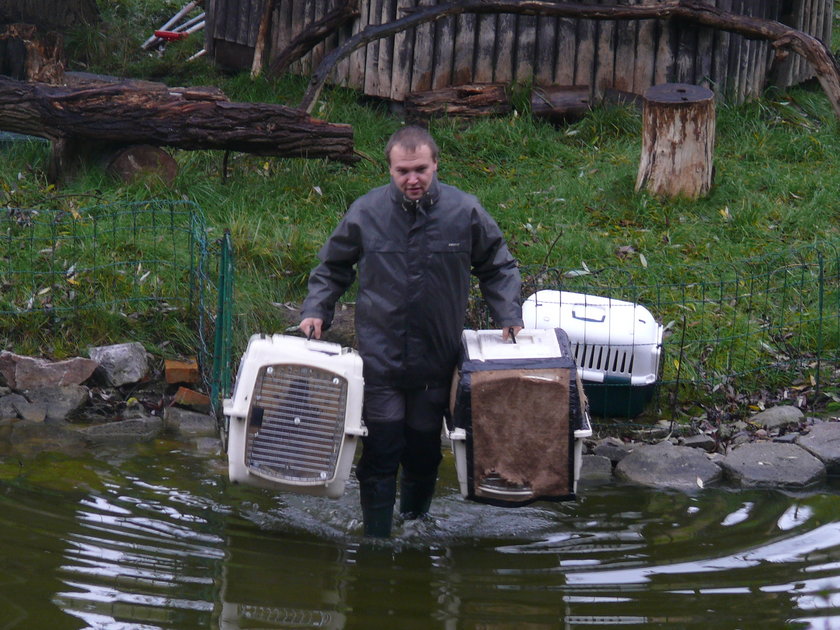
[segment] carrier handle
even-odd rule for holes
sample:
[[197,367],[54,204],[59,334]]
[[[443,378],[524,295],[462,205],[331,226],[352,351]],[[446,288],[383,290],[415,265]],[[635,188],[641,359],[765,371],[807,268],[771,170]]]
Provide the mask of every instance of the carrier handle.
[[572,317],[579,320],[584,321],[596,323],[603,323],[606,318],[606,314],[602,315],[600,319],[591,318],[583,317],[578,317],[576,313],[573,308],[572,313]]

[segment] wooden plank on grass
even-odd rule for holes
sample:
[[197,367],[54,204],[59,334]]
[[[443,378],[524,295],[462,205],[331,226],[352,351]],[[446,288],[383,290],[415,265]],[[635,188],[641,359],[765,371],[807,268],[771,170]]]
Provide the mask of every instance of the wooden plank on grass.
[[675,32],[676,44],[676,48],[674,72],[674,82],[692,84],[695,82],[695,62],[697,54],[697,25],[683,22],[679,24]]
[[440,20],[436,21],[434,31],[434,44],[435,50],[433,66],[433,89],[443,88],[452,84],[452,75],[454,55],[456,23],[454,16],[448,16]]
[[[714,40],[712,66],[712,81],[717,98],[722,99],[726,93],[727,87],[727,78],[728,62],[730,43],[730,33],[719,29],[714,29]],[[717,0],[717,7],[724,11],[731,11],[731,0]]]
[[497,22],[498,27],[496,38],[494,72],[494,82],[510,84],[513,80],[514,74],[514,61],[516,40],[517,16],[509,14],[499,14]]
[[[385,98],[390,98],[391,92],[391,81],[393,69],[394,57],[394,36],[390,36],[385,38],[380,39],[378,72],[379,70],[379,88],[377,92],[371,95]],[[394,20],[396,16],[396,4],[397,0],[383,0],[379,23],[385,24]]]
[[[302,31],[305,26],[306,7],[304,2],[300,0],[291,1],[291,16],[289,32],[289,42],[293,39]],[[304,67],[301,59],[297,59],[289,65],[289,72],[300,75],[304,74]]]
[[[389,98],[401,102],[409,92],[411,85],[411,77],[414,58],[413,54],[415,34],[415,28],[410,28],[394,35],[394,41],[391,83]],[[397,0],[394,19],[398,19],[405,15],[404,10],[415,7],[415,0]]]
[[[375,40],[367,45],[365,72],[364,94],[368,95],[375,95],[379,94],[379,55],[381,40]],[[368,24],[379,24],[381,19],[382,7],[384,0],[370,0],[369,5]]]
[[517,40],[515,46],[514,74],[513,81],[519,84],[525,84],[532,80],[534,68],[534,63],[536,40],[536,32],[537,20],[536,16],[526,15],[520,15],[518,20],[517,29]]
[[558,29],[556,41],[556,61],[554,73],[554,85],[572,85],[574,82],[574,76],[576,53],[576,20],[569,18],[558,18]]
[[534,83],[541,85],[552,85],[554,81],[554,70],[556,66],[555,55],[557,46],[558,18],[541,16],[537,18],[537,33],[535,53]]
[[594,77],[595,59],[597,43],[597,37],[596,22],[593,20],[578,19],[577,38],[577,46],[575,66],[574,84],[594,86]]
[[[714,43],[714,29],[707,27],[698,27],[697,37],[696,56],[694,83],[700,85],[709,89],[713,89],[712,80],[713,49]],[[705,4],[712,6],[716,5],[714,0],[705,0]]]
[[643,94],[645,90],[654,84],[655,68],[657,22],[656,20],[640,20],[638,24],[635,65],[633,75],[633,84],[632,93]]
[[[316,5],[321,3],[312,0],[308,0],[300,3],[304,5],[301,25],[297,32],[298,34],[303,30],[309,27],[315,20]],[[305,75],[311,74],[317,66],[313,64],[313,50],[309,50],[301,57],[300,62],[301,73]]]
[[[737,104],[739,80],[739,69],[740,59],[743,49],[743,36],[732,32],[730,38],[730,42],[726,73],[726,100]],[[731,5],[731,11],[734,13],[741,13],[743,6],[743,0],[732,0]]]
[[285,48],[291,40],[290,32],[291,26],[291,0],[278,0],[272,20],[271,31],[271,48],[269,60],[269,64],[274,61],[279,52]]
[[495,49],[497,37],[497,21],[499,16],[495,14],[477,15],[477,34],[474,76],[474,83],[490,83],[494,82],[495,54]]
[[676,64],[676,50],[678,42],[677,33],[678,26],[674,20],[663,21],[661,20],[657,22],[656,59],[654,74],[654,84],[657,85],[674,82],[676,74],[675,70]]
[[[365,76],[366,58],[368,50],[368,46],[362,46],[349,55],[348,81],[347,82],[348,86],[358,89],[363,90],[365,86]],[[350,36],[356,35],[368,25],[370,5],[374,0],[360,0],[359,5],[359,17],[352,23]]]
[[473,82],[473,68],[475,49],[476,14],[461,14],[456,17],[456,24],[452,85],[464,85]]
[[[416,27],[413,54],[413,64],[410,91],[414,92],[431,90],[433,86],[433,65],[435,61],[434,48],[435,26],[431,23],[425,23]],[[436,0],[420,0],[417,6],[431,6],[436,4]]]
[[[594,84],[593,85],[595,98],[600,100],[606,89],[613,86],[615,66],[615,20],[599,20],[596,24],[596,32],[597,42],[595,52]],[[612,0],[602,0],[601,4],[612,4]]]
[[[636,67],[638,20],[617,20],[615,26],[615,63],[613,87],[623,92],[634,92],[634,74]],[[636,0],[620,0],[619,5],[633,5],[637,4]]]

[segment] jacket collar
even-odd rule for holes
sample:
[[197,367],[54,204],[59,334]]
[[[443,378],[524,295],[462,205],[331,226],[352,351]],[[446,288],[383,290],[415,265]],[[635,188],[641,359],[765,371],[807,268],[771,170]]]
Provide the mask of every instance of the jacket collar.
[[440,195],[440,186],[436,175],[435,175],[427,192],[418,200],[411,200],[407,199],[391,179],[389,189],[390,197],[393,203],[406,211],[415,212],[418,208],[427,213],[438,200]]

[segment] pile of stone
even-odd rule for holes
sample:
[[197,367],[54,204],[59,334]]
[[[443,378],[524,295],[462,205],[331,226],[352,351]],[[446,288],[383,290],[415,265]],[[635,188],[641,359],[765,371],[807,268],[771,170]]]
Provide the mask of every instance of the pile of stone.
[[774,488],[797,490],[818,486],[829,476],[840,473],[840,423],[836,418],[824,419],[808,418],[795,406],[779,406],[758,413],[747,422],[739,422],[718,428],[714,433],[701,433],[690,436],[674,436],[672,428],[668,423],[640,435],[638,440],[626,440],[610,437],[590,442],[588,452],[583,458],[581,476],[582,483],[615,480],[655,487],[665,487],[690,490],[717,483],[746,488]]
[[[90,348],[89,358],[78,357],[56,362],[0,351],[0,455],[26,456],[44,451],[58,451],[73,454],[97,445],[149,440],[166,435],[193,442],[197,449],[220,454],[219,428],[208,397],[197,390],[201,379],[195,361],[167,361],[157,369],[141,344],[130,343]],[[711,431],[692,435],[678,434],[680,428],[665,422],[624,439],[613,437],[588,441],[581,472],[581,485],[616,481],[689,490],[725,483],[742,487],[767,487],[794,490],[817,486],[829,476],[840,473],[840,420],[808,418],[795,406],[778,406],[757,414],[748,421],[723,425]]]
[[218,426],[210,408],[210,399],[196,389],[201,377],[195,360],[165,362],[163,369],[155,369],[151,358],[139,342],[90,348],[89,358],[77,357],[57,362],[19,355],[6,351],[0,352],[0,454],[30,455],[45,451],[78,452],[88,447],[107,443],[148,440],[167,434],[194,441],[202,449],[218,450]]

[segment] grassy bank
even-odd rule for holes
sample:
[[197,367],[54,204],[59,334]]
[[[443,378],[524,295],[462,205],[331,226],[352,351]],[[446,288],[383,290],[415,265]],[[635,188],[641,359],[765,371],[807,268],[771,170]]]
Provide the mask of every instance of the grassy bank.
[[[641,147],[640,113],[628,107],[595,110],[578,123],[557,127],[530,118],[526,99],[516,95],[517,111],[508,117],[465,123],[452,120],[433,120],[431,130],[441,146],[440,178],[475,193],[500,224],[516,257],[525,265],[545,265],[571,274],[609,270],[637,285],[670,285],[708,280],[750,258],[825,241],[840,243],[840,125],[816,82],[785,91],[769,90],[761,100],[740,106],[718,106],[714,188],[709,196],[697,201],[661,200],[633,191]],[[3,148],[0,175],[3,204],[10,208],[41,208],[76,212],[88,205],[159,198],[189,200],[204,210],[211,240],[230,229],[236,251],[238,340],[255,331],[278,331],[289,316],[282,303],[300,301],[318,249],[354,198],[388,179],[382,148],[386,139],[403,121],[385,103],[370,101],[347,89],[327,88],[316,108],[317,117],[354,126],[356,148],[365,158],[353,167],[314,160],[277,159],[241,154],[231,155],[225,182],[221,176],[223,154],[219,152],[174,152],[181,170],[171,189],[152,179],[126,186],[108,177],[98,166],[86,166],[77,178],[57,190],[46,183],[47,146],[41,142],[17,143]],[[71,69],[160,80],[172,85],[218,84],[232,100],[298,104],[308,77],[251,80],[246,74],[224,75],[203,58],[187,64],[184,60],[202,44],[194,39],[170,45],[162,56],[139,51],[143,39],[181,5],[162,1],[153,3],[125,2],[102,4],[108,31],[75,32],[68,42]],[[100,335],[100,340],[120,337],[119,328]],[[4,346],[15,348],[20,340],[7,336]],[[664,313],[664,319],[679,319],[680,313]],[[171,331],[157,326],[162,338]]]

